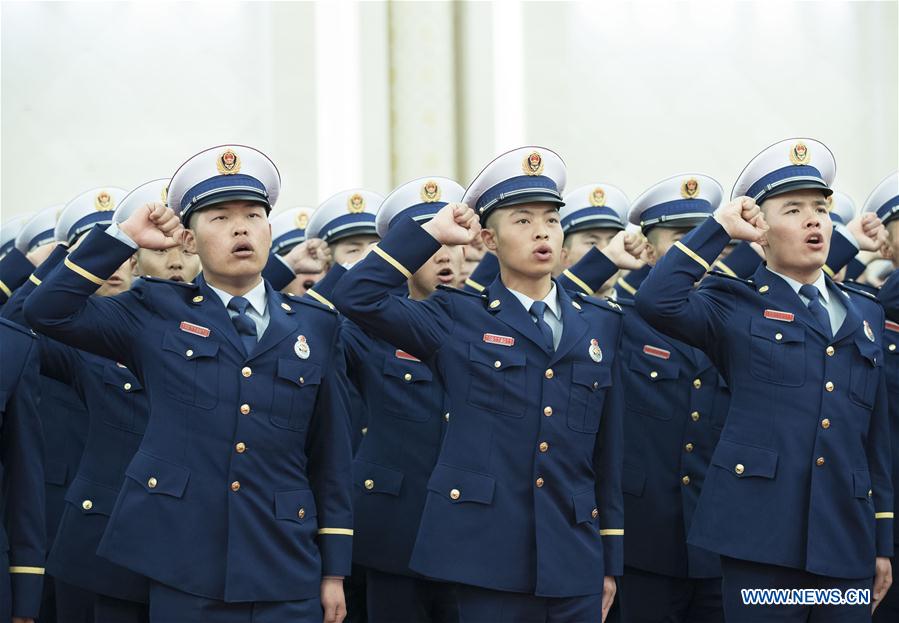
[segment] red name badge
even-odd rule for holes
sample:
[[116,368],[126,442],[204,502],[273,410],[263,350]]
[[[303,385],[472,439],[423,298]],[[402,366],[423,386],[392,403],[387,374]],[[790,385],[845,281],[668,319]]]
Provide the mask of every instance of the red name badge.
[[395,357],[401,359],[417,362],[421,360],[409,354],[404,351],[397,349],[395,352]]
[[886,321],[885,322],[885,329],[890,331],[899,333],[899,323],[893,322],[888,320]]
[[495,344],[509,347],[513,346],[515,342],[515,338],[510,336],[505,336],[487,333],[483,334],[483,342],[488,343]]
[[185,332],[197,335],[205,338],[209,336],[211,332],[208,328],[204,327],[184,321],[180,322],[180,329]]
[[764,317],[770,319],[776,320],[784,322],[793,322],[795,317],[793,313],[768,309],[764,310]]
[[670,351],[656,347],[648,345],[644,345],[643,352],[647,355],[655,357],[666,360],[670,359]]

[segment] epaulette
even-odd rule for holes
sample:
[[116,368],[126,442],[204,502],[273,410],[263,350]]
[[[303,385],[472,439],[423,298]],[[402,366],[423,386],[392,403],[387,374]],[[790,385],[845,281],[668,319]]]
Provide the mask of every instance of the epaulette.
[[635,307],[636,304],[635,299],[628,297],[619,298],[614,301],[620,306],[624,308],[630,308]]
[[436,288],[444,291],[455,294],[459,294],[471,297],[482,299],[486,299],[486,294],[478,292],[470,292],[451,286],[440,284]]
[[843,283],[834,282],[840,289],[846,292],[862,296],[879,304],[882,302],[877,298],[877,296],[860,288],[851,286]]
[[598,298],[587,295],[583,293],[577,293],[578,299],[582,301],[604,310],[623,315],[624,313],[620,304],[607,298]]
[[853,280],[845,280],[840,284],[847,287],[845,288],[859,292],[866,293],[875,297],[877,297],[880,288],[869,284],[860,283]]
[[280,293],[284,298],[292,302],[307,305],[317,309],[337,315],[340,313],[335,309],[310,297],[286,293]]
[[148,276],[138,278],[142,281],[149,283],[171,285],[189,289],[194,290],[200,289],[198,285],[192,282],[176,281]]
[[729,274],[719,270],[713,270],[709,271],[708,275],[711,276],[719,277],[742,283],[752,288],[756,287],[752,279],[745,279],[738,276]]
[[34,331],[27,327],[21,325],[10,320],[4,318],[0,318],[0,324],[4,325],[10,328],[20,332],[32,338],[36,338],[37,336]]

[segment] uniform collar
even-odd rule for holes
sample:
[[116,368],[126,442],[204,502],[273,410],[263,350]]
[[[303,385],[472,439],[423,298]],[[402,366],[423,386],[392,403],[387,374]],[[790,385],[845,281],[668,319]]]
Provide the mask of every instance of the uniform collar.
[[[560,305],[555,282],[551,280],[551,288],[547,295],[541,300],[546,303],[547,307],[558,320],[561,320],[562,316]],[[526,295],[511,289],[508,289],[511,294],[523,305],[526,311],[530,312],[531,306],[536,301]]]
[[[252,308],[259,316],[263,316],[267,307],[267,299],[265,287],[265,282],[262,278],[258,284],[243,296],[248,300]],[[222,301],[226,308],[231,299],[235,296],[213,286],[207,282],[206,284]]]
[[[813,284],[818,290],[826,306],[830,301],[830,295],[826,283],[824,270],[819,272],[819,276]],[[787,276],[772,270],[766,266],[767,270],[783,279],[793,290],[798,295],[803,284]]]

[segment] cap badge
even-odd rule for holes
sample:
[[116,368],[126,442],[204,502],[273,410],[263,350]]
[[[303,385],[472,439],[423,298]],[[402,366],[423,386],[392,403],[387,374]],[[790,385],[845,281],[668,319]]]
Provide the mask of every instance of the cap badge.
[[232,149],[226,149],[219,157],[216,162],[218,172],[222,175],[230,175],[238,173],[241,167],[241,162],[239,156]]
[[533,152],[525,158],[522,164],[522,169],[526,176],[537,176],[542,175],[544,168],[542,157],[537,151]]
[[354,193],[348,198],[347,203],[348,211],[351,213],[356,214],[364,212],[365,208],[365,200],[363,196],[359,193]]
[[95,207],[97,211],[110,211],[114,209],[115,205],[111,196],[107,191],[104,190],[99,192],[95,199]]
[[596,207],[601,207],[605,205],[605,191],[600,187],[596,187],[593,191],[590,196],[590,204]]
[[307,211],[303,210],[303,211],[298,212],[295,218],[295,224],[298,229],[303,230],[307,228],[309,220],[309,215]]
[[439,201],[441,196],[441,192],[438,184],[432,180],[428,180],[422,187],[420,195],[423,202],[427,203],[431,203]]
[[799,142],[792,146],[790,153],[790,161],[795,165],[808,165],[810,161],[810,154],[806,145],[802,142]]
[[161,191],[160,195],[162,203],[167,203],[168,188],[168,184],[164,185]]
[[681,188],[681,196],[685,199],[694,199],[699,195],[700,187],[698,180],[692,177],[683,181]]

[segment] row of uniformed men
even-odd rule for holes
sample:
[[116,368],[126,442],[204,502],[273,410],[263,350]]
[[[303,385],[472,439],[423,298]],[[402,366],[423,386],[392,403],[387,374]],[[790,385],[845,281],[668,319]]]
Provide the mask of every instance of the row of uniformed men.
[[[622,235],[626,198],[612,186],[593,183],[564,196],[565,165],[549,150],[529,146],[498,157],[467,189],[438,176],[413,180],[382,199],[361,189],[338,194],[311,215],[292,210],[266,224],[281,183],[273,163],[252,148],[222,145],[193,157],[169,180],[152,181],[129,194],[98,188],[24,227],[25,247],[2,258],[5,317],[36,326],[42,385],[61,378],[86,405],[86,417],[42,404],[48,486],[58,486],[66,500],[49,558],[63,621],[77,600],[70,584],[95,593],[97,620],[142,620],[172,621],[309,618],[339,618],[351,552],[367,576],[370,620],[594,620],[610,606],[620,574],[625,621],[675,620],[772,619],[769,612],[745,611],[726,594],[722,608],[720,554],[733,578],[753,575],[748,563],[779,569],[795,584],[826,576],[871,585],[875,556],[887,557],[892,547],[886,388],[896,392],[895,328],[870,301],[829,281],[862,248],[896,249],[897,177],[887,178],[866,202],[867,213],[832,231],[827,206],[799,206],[767,217],[801,215],[792,233],[815,233],[821,240],[762,239],[768,267],[747,241],[722,262],[722,221],[710,217],[722,200],[721,185],[701,174],[685,174],[659,182],[630,206],[630,220],[647,233],[650,265],[677,248],[671,266],[639,315],[626,295],[616,304],[592,298],[622,267],[634,267],[643,241]],[[825,202],[834,173],[831,153],[816,141],[796,139],[772,145],[749,164],[733,193],[761,203],[812,193]],[[694,284],[715,262],[722,273],[754,277],[734,285],[717,273],[702,297],[724,282],[728,304],[703,302],[701,332],[689,335],[658,312],[678,277]],[[26,591],[43,570],[39,546],[15,537],[10,568],[19,596],[13,614],[32,616],[35,608]],[[823,300],[835,295],[830,335],[813,331],[796,267],[811,266]],[[827,358],[851,344],[835,367],[848,390],[824,383],[840,404],[825,406],[812,380],[826,359],[812,351],[812,337],[827,337]],[[462,292],[435,287],[460,284],[461,252],[479,226],[488,253]],[[330,243],[336,267],[302,298],[286,294],[319,277],[326,251],[312,236]],[[710,232],[709,249],[688,246],[682,236],[698,225]],[[820,476],[805,461],[831,443],[846,448],[813,459],[818,472],[831,459],[833,475]],[[634,295],[649,267],[618,281],[623,294]],[[861,412],[862,430],[842,413],[821,419],[821,413],[848,405]],[[50,223],[58,240],[79,249],[71,253],[42,242]],[[353,264],[380,237],[375,253],[344,277],[342,264]],[[821,534],[812,516],[820,511],[838,524]],[[66,427],[89,439],[79,466],[76,437]],[[33,532],[33,514],[9,529]],[[628,549],[622,547],[624,509],[628,510]],[[350,464],[349,430],[360,443]],[[142,278],[129,289],[131,261]],[[723,349],[731,334],[747,342]],[[16,458],[36,464],[33,449]],[[855,527],[870,534],[846,541]],[[347,314],[337,320],[330,298]],[[21,382],[10,397],[34,388]],[[772,402],[759,413],[761,395]]]

